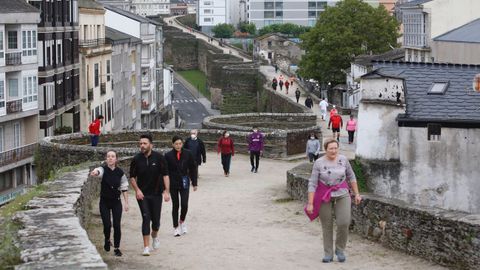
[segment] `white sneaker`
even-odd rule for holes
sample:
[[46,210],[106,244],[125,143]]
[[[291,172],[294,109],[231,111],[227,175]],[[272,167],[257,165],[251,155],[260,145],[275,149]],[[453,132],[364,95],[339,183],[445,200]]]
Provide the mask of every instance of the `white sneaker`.
[[177,237],[181,235],[181,231],[179,227],[176,227],[174,230],[174,236]]
[[143,252],[142,255],[145,256],[150,256],[150,248],[149,247],[145,247]]
[[158,238],[158,237],[156,238],[151,238],[153,239],[153,243],[152,245],[153,249],[157,249],[160,248],[160,242]]
[[185,222],[184,222],[180,224],[181,232],[181,234],[186,234],[188,232],[187,227]]

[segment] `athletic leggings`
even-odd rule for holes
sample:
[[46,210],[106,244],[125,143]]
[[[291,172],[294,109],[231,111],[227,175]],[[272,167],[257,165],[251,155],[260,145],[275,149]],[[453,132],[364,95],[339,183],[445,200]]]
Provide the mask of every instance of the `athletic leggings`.
[[122,204],[120,199],[115,199],[101,198],[99,203],[99,207],[102,220],[104,228],[105,241],[109,241],[111,233],[112,221],[111,219],[113,215],[114,242],[114,247],[119,249],[121,237],[121,224],[122,208]]
[[189,191],[189,189],[188,189],[171,188],[170,193],[171,193],[172,205],[172,211],[173,227],[175,228],[179,226],[178,211],[181,203],[181,210],[180,219],[182,222],[185,221],[188,209]]
[[142,235],[145,236],[150,235],[150,222],[152,231],[158,231],[160,226],[160,220],[162,203],[162,199],[163,199],[161,195],[153,196],[144,196],[144,200],[137,200],[142,216]]
[[229,173],[230,171],[230,166],[232,154],[223,154],[222,152],[221,156],[221,160],[224,172],[225,173]]
[[[260,151],[250,151],[250,158],[251,166],[254,168],[258,170],[260,154]],[[254,163],[254,157],[255,159],[255,166]]]

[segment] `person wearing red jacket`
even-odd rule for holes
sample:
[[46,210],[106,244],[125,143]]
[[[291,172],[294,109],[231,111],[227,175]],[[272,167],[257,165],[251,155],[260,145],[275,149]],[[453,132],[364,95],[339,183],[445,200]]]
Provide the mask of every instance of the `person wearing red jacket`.
[[222,136],[218,141],[218,145],[217,152],[222,155],[221,156],[221,160],[224,172],[225,177],[228,177],[230,173],[230,169],[231,159],[233,155],[234,157],[234,144],[233,140],[230,136],[229,132],[225,130],[222,134]]
[[333,138],[336,138],[338,142],[339,140],[340,134],[340,130],[343,126],[343,121],[341,116],[336,112],[334,112],[330,119],[328,126],[329,129],[331,124],[332,128],[333,134]]
[[91,141],[91,145],[93,146],[97,146],[99,139],[100,133],[101,121],[105,118],[101,115],[98,115],[96,119],[89,125],[89,130]]

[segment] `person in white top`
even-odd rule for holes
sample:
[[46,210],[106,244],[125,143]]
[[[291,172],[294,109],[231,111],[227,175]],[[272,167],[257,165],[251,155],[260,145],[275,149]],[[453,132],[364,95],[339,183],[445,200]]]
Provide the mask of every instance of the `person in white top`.
[[326,121],[327,109],[328,105],[329,105],[327,101],[326,101],[324,97],[320,102],[319,104],[321,116],[322,116],[322,120]]

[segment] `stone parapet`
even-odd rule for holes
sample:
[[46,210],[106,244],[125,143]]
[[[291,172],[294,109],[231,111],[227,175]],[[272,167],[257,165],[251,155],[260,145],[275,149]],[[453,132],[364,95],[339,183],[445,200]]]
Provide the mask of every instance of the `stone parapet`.
[[[466,269],[470,270],[477,269],[480,264],[480,215],[472,215],[464,212],[443,210],[438,208],[417,206],[393,199],[389,199],[371,194],[363,194],[363,202],[358,206],[352,206],[352,230],[364,237],[379,242],[388,247],[421,257],[439,264],[458,269]],[[311,173],[312,164],[302,164],[287,172],[287,191],[293,198],[307,202],[308,179]]]

